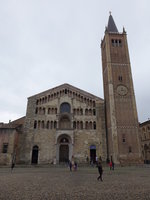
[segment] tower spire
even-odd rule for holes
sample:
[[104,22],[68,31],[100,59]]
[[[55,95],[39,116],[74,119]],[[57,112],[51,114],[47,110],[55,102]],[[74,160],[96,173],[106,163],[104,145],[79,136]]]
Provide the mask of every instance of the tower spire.
[[109,13],[110,15],[108,21],[107,31],[110,32],[114,33],[118,33],[118,30],[115,23],[113,18],[111,14],[111,10]]

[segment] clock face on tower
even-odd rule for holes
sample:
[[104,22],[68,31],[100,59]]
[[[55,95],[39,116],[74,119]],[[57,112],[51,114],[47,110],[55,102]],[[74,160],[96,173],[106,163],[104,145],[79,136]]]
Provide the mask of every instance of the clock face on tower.
[[128,91],[127,87],[123,85],[119,85],[117,88],[117,93],[122,96],[123,96],[127,95]]

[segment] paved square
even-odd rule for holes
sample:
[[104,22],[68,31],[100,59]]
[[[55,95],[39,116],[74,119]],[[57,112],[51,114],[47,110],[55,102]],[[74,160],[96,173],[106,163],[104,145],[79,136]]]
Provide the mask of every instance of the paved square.
[[97,181],[98,173],[97,168],[87,167],[83,167],[79,168],[77,172],[70,172],[68,167],[46,167],[38,168],[40,167],[22,168],[16,167],[12,174],[9,168],[0,168],[0,200],[73,200],[77,199],[82,200],[93,200],[97,199],[104,200],[122,200],[126,199],[135,200],[139,199],[144,200],[150,200],[150,166],[141,166],[139,167],[117,167],[114,171],[110,171],[108,167],[104,167],[103,182]]

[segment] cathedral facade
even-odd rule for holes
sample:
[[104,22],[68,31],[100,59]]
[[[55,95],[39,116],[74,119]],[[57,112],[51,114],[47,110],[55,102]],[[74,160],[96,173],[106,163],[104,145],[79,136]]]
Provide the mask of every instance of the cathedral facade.
[[[116,163],[138,163],[141,159],[141,152],[139,136],[139,128],[133,84],[126,34],[125,30],[121,33],[119,33],[112,16],[110,15],[103,39],[101,43],[104,92],[104,99],[103,99],[80,89],[68,84],[64,84],[59,86],[35,95],[28,98],[28,102],[26,116],[20,120],[7,124],[1,124],[0,129],[0,154],[2,155],[0,161],[1,164],[7,163],[8,165],[14,158],[17,163],[28,164],[40,164],[61,163],[68,162],[68,160],[74,159],[79,163],[84,163],[90,161],[95,162],[98,157],[104,161],[111,159]],[[10,140],[10,135],[13,139]]]

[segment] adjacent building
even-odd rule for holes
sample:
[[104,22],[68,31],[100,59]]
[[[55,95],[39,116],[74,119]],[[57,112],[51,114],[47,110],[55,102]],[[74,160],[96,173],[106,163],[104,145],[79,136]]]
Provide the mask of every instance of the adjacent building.
[[141,143],[142,157],[144,161],[144,163],[149,164],[150,164],[150,120],[148,120],[144,122],[139,124],[140,128],[140,137]]

